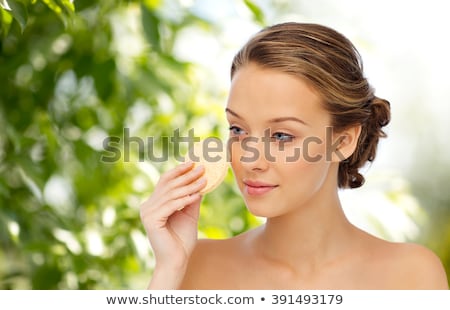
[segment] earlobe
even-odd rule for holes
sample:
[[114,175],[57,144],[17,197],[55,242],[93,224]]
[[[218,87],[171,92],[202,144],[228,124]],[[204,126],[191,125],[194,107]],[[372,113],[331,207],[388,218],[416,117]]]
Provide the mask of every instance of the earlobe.
[[332,144],[337,146],[332,153],[332,158],[331,158],[333,162],[340,162],[345,160],[351,156],[354,152],[356,150],[361,132],[361,125],[356,125],[358,126],[353,126],[334,134],[334,139],[335,143]]

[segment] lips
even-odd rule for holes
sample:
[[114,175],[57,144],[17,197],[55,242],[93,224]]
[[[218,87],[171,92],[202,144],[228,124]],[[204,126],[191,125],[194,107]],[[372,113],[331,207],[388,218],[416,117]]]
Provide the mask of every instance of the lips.
[[253,196],[260,196],[265,194],[269,192],[278,187],[278,185],[276,185],[256,180],[245,180],[243,181],[244,185],[244,189],[246,194]]

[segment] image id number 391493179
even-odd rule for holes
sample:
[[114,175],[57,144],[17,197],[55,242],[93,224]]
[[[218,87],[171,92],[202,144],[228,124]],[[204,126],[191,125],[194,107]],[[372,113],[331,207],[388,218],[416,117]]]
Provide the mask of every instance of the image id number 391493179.
[[330,294],[324,295],[326,294],[302,294],[296,295],[286,294],[278,295],[272,294],[272,304],[331,304],[343,304],[343,299],[342,295]]

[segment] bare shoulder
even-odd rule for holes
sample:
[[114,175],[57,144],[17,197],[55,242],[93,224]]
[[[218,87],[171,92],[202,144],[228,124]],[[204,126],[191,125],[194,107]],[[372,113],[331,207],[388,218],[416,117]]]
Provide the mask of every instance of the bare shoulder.
[[385,279],[388,280],[387,287],[395,289],[448,289],[448,283],[446,273],[440,258],[431,250],[421,245],[412,243],[398,243],[390,242],[374,238],[374,240],[371,244],[372,258],[377,261],[375,270],[385,275]]
[[229,279],[228,275],[236,274],[237,263],[239,260],[236,253],[240,253],[236,249],[237,245],[236,238],[220,240],[208,239],[200,239],[197,244],[190,258],[185,276],[180,288],[183,289],[223,289],[229,286]]
[[399,267],[403,266],[403,271],[409,275],[409,276],[406,282],[410,284],[412,289],[448,289],[448,283],[446,273],[443,265],[440,259],[433,251],[421,245],[410,243],[402,243],[398,244],[394,244],[397,249],[396,254]]

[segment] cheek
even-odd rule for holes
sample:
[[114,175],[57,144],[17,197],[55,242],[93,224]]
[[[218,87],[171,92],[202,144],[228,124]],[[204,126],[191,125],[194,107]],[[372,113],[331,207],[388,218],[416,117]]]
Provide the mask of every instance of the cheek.
[[304,161],[300,161],[296,163],[286,164],[282,167],[279,168],[283,170],[282,174],[283,196],[289,206],[290,205],[297,206],[305,203],[315,196],[325,184],[329,174],[329,164],[324,162],[309,163]]
[[287,185],[293,190],[303,194],[310,194],[317,191],[324,183],[329,173],[331,162],[327,160],[325,143],[318,139],[308,143],[302,143],[302,147],[296,146],[295,148],[287,149],[284,156],[286,160],[284,164],[278,166],[279,169],[283,171],[284,179],[289,179],[290,181]]
[[327,159],[326,152],[326,144],[324,140],[317,137],[309,137],[304,140],[302,144],[302,160],[308,163],[312,164],[325,161]]
[[311,137],[301,140],[296,143],[281,143],[271,148],[271,154],[275,159],[276,163],[298,164],[302,164],[308,163],[312,164],[327,161],[326,144],[324,140],[318,137]]
[[239,141],[228,141],[228,159],[231,165],[234,174],[238,179],[242,169],[242,163],[241,165],[240,159],[242,156],[242,150]]
[[241,149],[239,140],[229,139],[227,143],[228,153],[228,158],[230,162],[233,167],[238,163],[241,156]]

